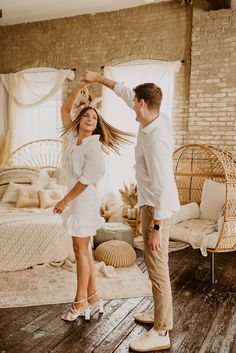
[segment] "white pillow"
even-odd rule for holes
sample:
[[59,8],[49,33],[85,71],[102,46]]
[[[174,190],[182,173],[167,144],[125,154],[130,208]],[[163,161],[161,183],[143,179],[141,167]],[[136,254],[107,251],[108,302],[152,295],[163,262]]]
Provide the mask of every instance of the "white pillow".
[[40,171],[39,175],[37,180],[41,181],[45,181],[49,182],[51,179],[51,177],[50,177],[47,169],[46,168],[42,168]]
[[31,185],[37,186],[43,189],[45,189],[48,184],[48,181],[44,181],[36,180],[34,181],[32,181]]
[[68,189],[67,186],[58,184],[54,182],[49,182],[45,188],[45,189],[50,190],[58,190],[63,191],[63,192],[65,195]]
[[198,219],[200,216],[200,210],[198,205],[196,202],[192,202],[192,203],[181,205],[179,211],[173,215],[173,224],[176,224],[183,221],[190,219]]
[[220,216],[217,223],[217,230],[220,235],[221,233],[223,228],[224,222],[224,216]]
[[2,198],[2,202],[15,203],[17,202],[18,194],[19,191],[22,190],[32,190],[37,191],[42,189],[40,187],[35,185],[36,186],[30,185],[32,184],[26,185],[22,184],[10,183],[7,188]]
[[213,181],[213,180],[206,179],[203,186],[202,197],[200,207],[200,218],[203,219],[213,220],[217,221],[226,201],[226,189],[225,184]]
[[52,176],[52,177],[56,178],[57,183],[62,185],[66,185],[67,187],[68,183],[68,175],[65,169],[63,168],[57,168],[57,169],[53,171]]
[[40,201],[40,206],[41,208],[45,208],[54,207],[59,200],[63,199],[64,195],[62,190],[43,190],[38,192]]
[[22,208],[20,207],[28,207],[32,208],[39,207],[40,203],[39,202],[39,197],[38,192],[33,190],[26,189],[24,190],[20,190],[18,191],[18,195],[16,203],[16,207]]

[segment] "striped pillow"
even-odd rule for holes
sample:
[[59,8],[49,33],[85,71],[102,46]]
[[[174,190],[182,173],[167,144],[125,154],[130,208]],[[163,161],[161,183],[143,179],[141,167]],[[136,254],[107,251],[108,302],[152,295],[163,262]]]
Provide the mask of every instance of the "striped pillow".
[[29,184],[31,185],[24,185],[20,184],[10,183],[7,188],[2,198],[2,202],[15,203],[17,202],[18,194],[19,191],[22,190],[29,190],[36,191],[43,190],[40,187],[35,185],[36,186]]
[[36,168],[12,166],[13,167],[1,167],[0,170],[0,186],[2,185],[6,185],[10,183],[15,183],[30,184],[32,180],[36,180],[39,176],[40,172],[40,168]]

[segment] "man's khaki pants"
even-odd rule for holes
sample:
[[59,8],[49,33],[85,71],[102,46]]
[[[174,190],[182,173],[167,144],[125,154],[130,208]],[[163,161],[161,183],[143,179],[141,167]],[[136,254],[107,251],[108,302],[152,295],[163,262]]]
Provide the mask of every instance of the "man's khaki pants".
[[142,206],[141,211],[142,231],[144,242],[144,258],[152,285],[153,298],[154,302],[154,326],[155,330],[171,330],[173,327],[172,300],[171,287],[170,282],[168,260],[168,251],[170,228],[170,221],[165,221],[162,226],[162,246],[161,250],[151,251],[148,246],[148,240],[153,228],[154,211],[154,207],[148,206]]

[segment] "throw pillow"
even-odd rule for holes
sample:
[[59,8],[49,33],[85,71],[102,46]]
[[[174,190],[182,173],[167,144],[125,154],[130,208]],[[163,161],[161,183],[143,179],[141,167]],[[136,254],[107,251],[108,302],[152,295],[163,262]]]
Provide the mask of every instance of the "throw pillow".
[[2,202],[15,203],[17,202],[18,194],[19,191],[22,190],[29,190],[36,191],[40,190],[40,187],[35,185],[36,186],[30,185],[32,184],[26,185],[25,185],[14,183],[10,183],[7,188],[2,198]]
[[50,190],[59,190],[63,192],[65,195],[68,189],[67,186],[58,184],[54,182],[49,182],[46,187],[45,189]]
[[35,207],[39,207],[39,196],[37,191],[33,190],[26,189],[24,190],[20,190],[18,191],[18,195],[16,203],[16,207],[22,208],[23,207],[31,207],[29,208]]
[[181,205],[179,211],[173,215],[173,223],[176,224],[183,221],[191,219],[198,219],[200,216],[200,210],[198,205],[196,202],[192,202],[192,203]]
[[220,214],[225,204],[226,200],[226,189],[225,184],[213,181],[213,180],[206,179],[204,184],[203,187],[202,195],[200,207],[200,218],[203,219],[213,220],[217,221]]
[[60,201],[64,196],[63,191],[59,190],[41,190],[43,191],[39,191],[40,206],[41,208],[45,208],[54,207],[58,201]]
[[56,178],[57,183],[61,185],[66,185],[67,187],[68,183],[68,174],[67,174],[65,169],[63,168],[58,168],[54,170],[52,175],[55,179]]

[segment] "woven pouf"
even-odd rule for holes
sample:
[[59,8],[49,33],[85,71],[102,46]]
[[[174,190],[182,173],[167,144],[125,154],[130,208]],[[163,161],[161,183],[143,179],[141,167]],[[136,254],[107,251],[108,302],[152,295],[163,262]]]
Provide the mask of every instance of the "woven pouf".
[[98,246],[94,252],[94,256],[95,260],[101,262],[101,261],[105,262],[106,265],[110,265],[114,267],[124,267],[129,266],[135,263],[136,259],[136,254],[134,250],[131,245],[130,245],[126,242],[118,240],[111,240],[103,243]]
[[95,247],[104,242],[110,240],[120,240],[125,241],[131,245],[132,247],[134,243],[132,229],[130,226],[122,223],[105,223],[102,227],[98,229],[94,238],[94,243]]

